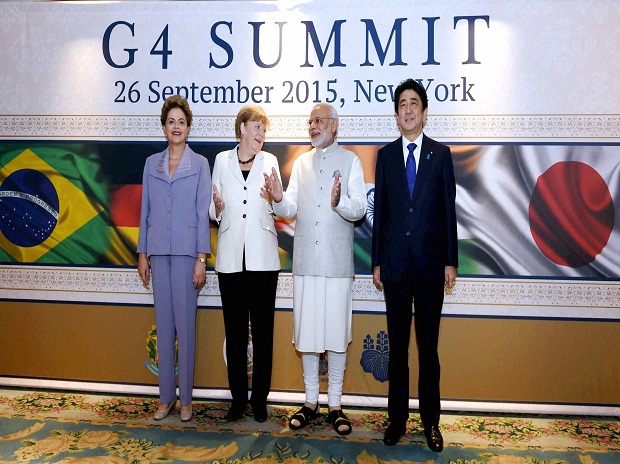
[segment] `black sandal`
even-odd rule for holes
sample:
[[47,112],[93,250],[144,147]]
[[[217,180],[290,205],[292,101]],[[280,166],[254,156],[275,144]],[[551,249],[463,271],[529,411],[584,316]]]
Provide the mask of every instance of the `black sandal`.
[[329,412],[328,417],[328,422],[332,423],[335,431],[340,435],[349,435],[352,430],[352,426],[350,421],[341,409],[336,409]]
[[[305,405],[289,418],[289,428],[293,430],[298,430],[306,426],[311,421],[316,418],[319,414],[319,406],[318,402],[314,411]],[[295,419],[300,425],[295,425],[291,422]]]

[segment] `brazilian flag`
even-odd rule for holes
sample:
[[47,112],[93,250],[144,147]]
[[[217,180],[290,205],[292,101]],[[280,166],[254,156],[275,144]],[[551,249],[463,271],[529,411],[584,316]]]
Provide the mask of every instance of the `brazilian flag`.
[[29,263],[71,265],[135,265],[135,246],[125,240],[111,222],[108,207],[109,188],[107,180],[102,171],[98,153],[87,145],[39,146],[34,145],[7,152],[0,151],[0,261],[6,263]]

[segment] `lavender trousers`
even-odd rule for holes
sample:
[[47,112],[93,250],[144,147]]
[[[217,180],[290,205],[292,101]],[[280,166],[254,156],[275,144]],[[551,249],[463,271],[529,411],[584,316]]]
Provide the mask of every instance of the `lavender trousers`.
[[196,257],[171,255],[159,256],[152,255],[150,258],[157,332],[158,366],[160,397],[161,404],[165,404],[176,400],[175,357],[175,334],[178,341],[178,382],[181,405],[191,405],[194,376],[197,300],[198,290],[194,288],[193,279],[193,273]]

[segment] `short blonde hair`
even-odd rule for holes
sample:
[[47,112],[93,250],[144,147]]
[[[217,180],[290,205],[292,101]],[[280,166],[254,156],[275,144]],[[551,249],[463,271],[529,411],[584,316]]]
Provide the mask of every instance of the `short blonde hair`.
[[268,117],[264,109],[258,105],[245,105],[247,106],[242,107],[238,113],[235,123],[235,135],[238,140],[242,139],[241,138],[241,124],[250,121],[260,121],[265,127],[268,131],[270,127],[270,122]]
[[174,108],[180,108],[184,113],[186,118],[187,126],[191,128],[193,115],[190,108],[188,101],[183,97],[179,95],[174,95],[167,98],[163,104],[160,117],[162,126],[164,126],[166,122],[169,112]]

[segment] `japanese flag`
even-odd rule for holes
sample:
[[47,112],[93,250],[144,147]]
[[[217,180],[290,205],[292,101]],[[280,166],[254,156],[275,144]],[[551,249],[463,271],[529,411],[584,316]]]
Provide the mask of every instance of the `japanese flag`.
[[459,269],[459,273],[523,276],[611,278],[620,276],[620,224],[617,217],[620,198],[620,149],[610,146],[505,145],[499,146],[452,147],[457,183],[457,217],[459,228],[459,249],[466,269]]

